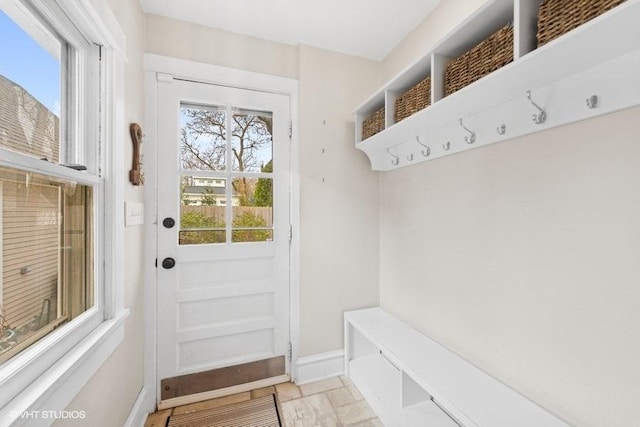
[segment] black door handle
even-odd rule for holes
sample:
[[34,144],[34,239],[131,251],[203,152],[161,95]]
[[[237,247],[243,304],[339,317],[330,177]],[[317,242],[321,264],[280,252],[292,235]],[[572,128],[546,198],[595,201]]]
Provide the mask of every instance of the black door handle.
[[168,258],[163,259],[162,263],[162,267],[166,269],[170,269],[174,267],[176,263],[175,259],[170,257],[166,257]]
[[168,217],[163,219],[162,223],[164,227],[169,229],[174,227],[175,225],[175,220],[172,218]]

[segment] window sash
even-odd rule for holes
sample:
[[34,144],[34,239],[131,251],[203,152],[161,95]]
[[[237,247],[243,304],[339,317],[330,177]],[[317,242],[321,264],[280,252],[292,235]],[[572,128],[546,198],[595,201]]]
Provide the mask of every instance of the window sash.
[[[0,165],[12,168],[76,182],[93,187],[93,230],[92,249],[94,253],[93,267],[94,305],[71,321],[64,324],[0,365],[0,408],[5,407],[11,400],[25,392],[73,348],[81,343],[107,319],[115,318],[115,310],[122,307],[113,300],[117,285],[114,273],[105,274],[104,264],[110,261],[114,243],[105,241],[105,229],[114,233],[118,223],[114,208],[106,208],[119,199],[118,184],[101,176],[107,165],[105,157],[100,155],[103,148],[99,142],[106,137],[114,138],[109,129],[114,126],[112,115],[114,98],[105,96],[107,89],[114,90],[116,70],[113,63],[102,61],[102,53],[99,43],[92,43],[82,35],[79,25],[85,32],[91,30],[90,37],[100,41],[105,28],[95,29],[88,22],[99,18],[91,14],[92,3],[85,0],[72,0],[62,4],[48,0],[2,0],[3,10],[8,6],[26,16],[32,14],[68,43],[67,53],[63,53],[61,76],[70,76],[64,85],[61,97],[61,117],[67,117],[70,123],[60,124],[65,131],[61,138],[61,163],[73,163],[86,165],[87,171],[79,171],[0,147]],[[109,59],[119,61],[111,50]],[[103,77],[107,78],[106,85],[101,81]],[[69,16],[74,17],[75,24]]]

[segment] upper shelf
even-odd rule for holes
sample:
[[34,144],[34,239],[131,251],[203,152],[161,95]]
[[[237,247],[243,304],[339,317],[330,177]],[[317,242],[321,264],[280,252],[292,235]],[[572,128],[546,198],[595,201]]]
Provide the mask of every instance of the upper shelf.
[[[389,170],[588,118],[640,104],[640,87],[636,78],[640,69],[640,0],[630,0],[536,50],[535,34],[537,22],[538,2],[529,0],[495,0],[489,2],[450,33],[427,54],[392,79],[356,109],[356,146],[369,156],[374,170]],[[510,21],[514,27],[514,62],[444,98],[444,68],[449,59],[458,56]],[[397,123],[393,122],[394,101],[398,95],[429,74],[432,81],[431,106]],[[385,130],[362,141],[362,119],[383,106],[387,109]],[[539,111],[526,96],[529,90],[533,102],[546,111],[546,120],[538,125],[530,117]],[[586,99],[596,95],[597,105],[586,105]],[[474,143],[468,144],[464,139],[472,134]]]

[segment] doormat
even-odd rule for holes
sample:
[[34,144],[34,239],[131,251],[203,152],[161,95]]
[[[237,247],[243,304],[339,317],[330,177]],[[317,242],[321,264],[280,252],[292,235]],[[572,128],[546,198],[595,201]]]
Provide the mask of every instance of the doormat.
[[172,415],[169,420],[167,427],[281,427],[280,419],[276,404],[276,396],[273,394],[271,395],[210,409],[183,414]]

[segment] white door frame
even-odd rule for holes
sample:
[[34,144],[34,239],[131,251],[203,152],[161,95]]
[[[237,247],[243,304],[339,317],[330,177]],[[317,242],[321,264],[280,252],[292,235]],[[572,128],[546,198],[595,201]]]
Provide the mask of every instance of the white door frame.
[[[145,184],[144,267],[145,280],[144,291],[144,386],[147,391],[146,400],[147,407],[154,407],[159,400],[160,393],[156,367],[157,332],[156,306],[157,296],[156,263],[157,202],[157,79],[163,79],[163,74],[187,80],[273,93],[289,95],[292,127],[290,159],[291,186],[290,219],[293,231],[290,253],[290,339],[292,346],[292,359],[290,365],[290,373],[293,380],[297,379],[296,361],[298,357],[299,339],[300,251],[299,227],[300,223],[300,198],[298,132],[298,81],[294,79],[253,72],[152,54],[144,54],[145,84],[145,122],[143,126],[144,137],[143,142]],[[130,161],[125,159],[124,165]]]

